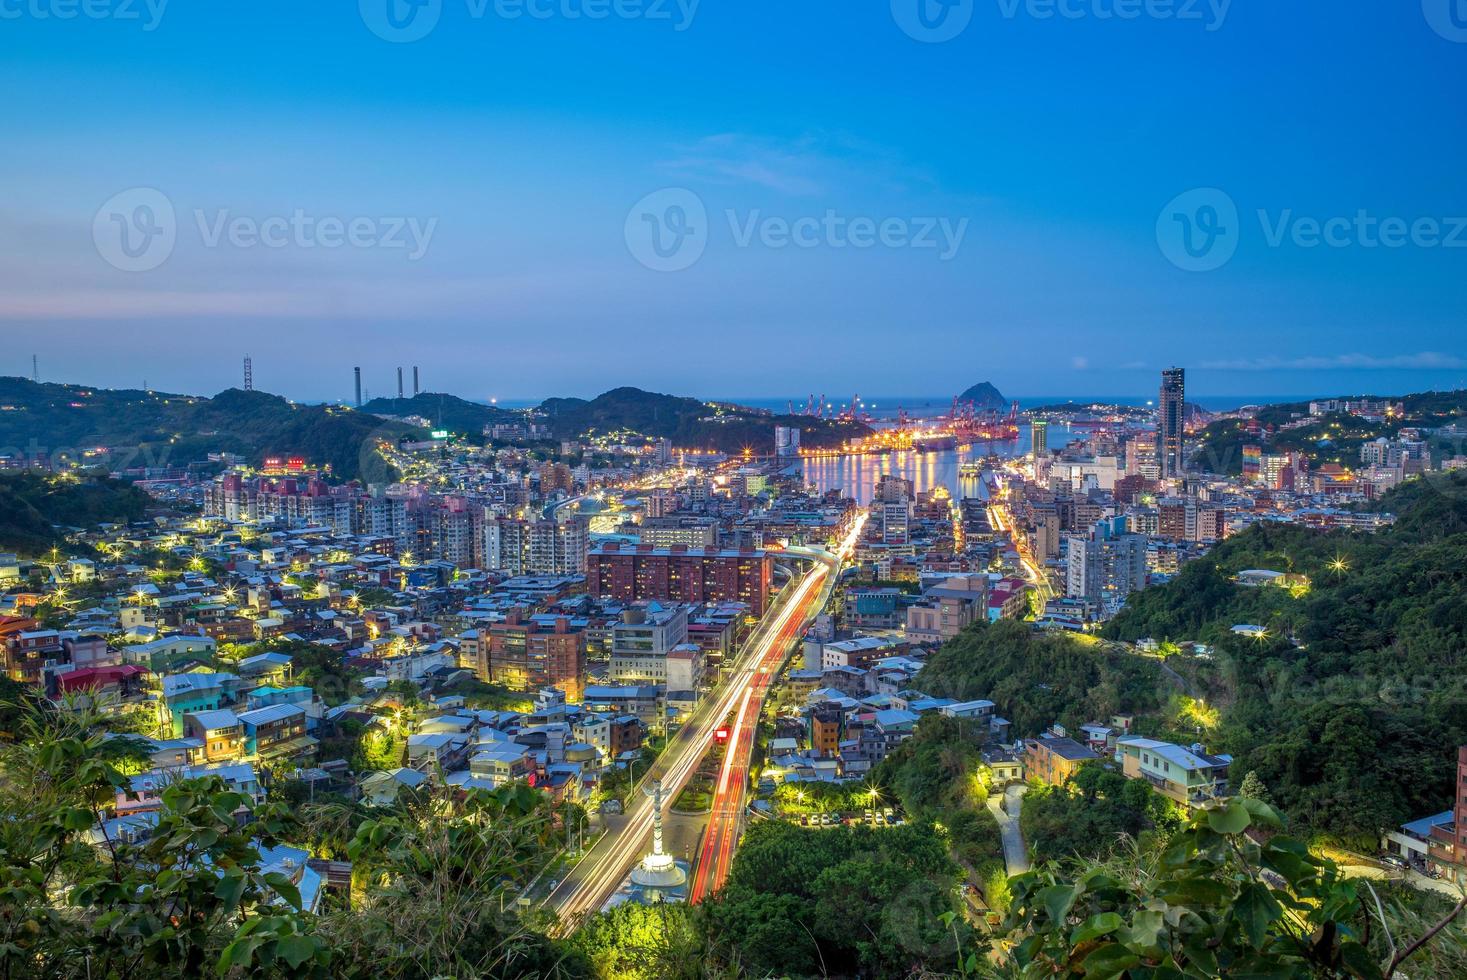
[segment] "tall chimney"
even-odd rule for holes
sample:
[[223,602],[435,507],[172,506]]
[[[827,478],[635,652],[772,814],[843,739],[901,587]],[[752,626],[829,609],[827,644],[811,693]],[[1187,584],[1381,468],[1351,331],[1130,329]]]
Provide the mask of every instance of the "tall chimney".
[[419,393],[419,368],[415,365],[412,370],[413,382],[413,391],[415,398]]
[[354,368],[355,392],[355,406],[360,409],[363,403],[362,394],[361,369],[359,366]]
[[399,400],[404,399],[404,377],[402,367],[397,367],[397,396]]

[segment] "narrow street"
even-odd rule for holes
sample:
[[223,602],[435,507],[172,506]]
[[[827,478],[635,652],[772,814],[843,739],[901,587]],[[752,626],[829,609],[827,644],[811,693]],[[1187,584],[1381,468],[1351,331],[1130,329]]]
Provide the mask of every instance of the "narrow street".
[[1030,867],[1027,850],[1019,825],[1019,815],[1027,785],[1020,784],[1007,787],[1003,795],[990,795],[987,805],[999,824],[1007,873],[1012,876],[1028,871]]

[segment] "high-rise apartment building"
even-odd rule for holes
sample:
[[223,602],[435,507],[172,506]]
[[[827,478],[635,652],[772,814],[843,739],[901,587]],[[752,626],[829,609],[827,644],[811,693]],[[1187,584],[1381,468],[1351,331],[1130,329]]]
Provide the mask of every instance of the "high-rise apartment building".
[[1166,479],[1181,477],[1183,470],[1183,433],[1185,414],[1185,369],[1173,367],[1163,371],[1157,410],[1157,426],[1156,449],[1159,478]]
[[1128,533],[1126,519],[1122,516],[1098,522],[1087,536],[1073,536],[1068,539],[1066,593],[1070,597],[1099,601],[1119,599],[1146,586],[1147,570],[1147,537],[1140,534]]
[[761,616],[768,606],[773,577],[773,557],[768,552],[693,549],[676,546],[662,550],[647,546],[625,547],[618,543],[607,543],[592,549],[586,563],[587,590],[592,594],[628,601],[649,600],[671,600],[695,603],[734,601],[747,603],[754,615]]
[[1034,459],[1039,459],[1048,454],[1047,432],[1048,424],[1046,419],[1034,419],[1031,424],[1031,442]]
[[493,624],[479,632],[477,673],[480,679],[518,691],[534,691],[547,687],[555,687],[565,692],[569,700],[579,700],[584,687],[587,638],[585,630],[574,627],[567,617],[558,617],[551,621],[524,618],[520,610],[511,610],[504,622]]

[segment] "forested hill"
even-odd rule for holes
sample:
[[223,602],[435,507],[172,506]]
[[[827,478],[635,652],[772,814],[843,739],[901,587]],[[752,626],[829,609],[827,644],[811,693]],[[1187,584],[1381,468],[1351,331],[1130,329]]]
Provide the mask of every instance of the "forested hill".
[[523,416],[515,412],[466,400],[451,394],[423,392],[408,398],[376,398],[362,405],[362,411],[377,415],[399,417],[415,416],[425,419],[436,429],[444,429],[476,437],[480,436],[486,425],[521,421]]
[[802,446],[833,447],[846,440],[866,436],[872,431],[863,423],[799,416],[771,414],[743,407],[622,387],[608,391],[589,401],[565,398],[548,400],[541,406],[557,438],[630,433],[668,439],[681,448],[713,449],[734,454],[746,449],[766,455],[774,449],[774,430],[778,425],[800,428]]
[[54,478],[35,473],[0,474],[0,550],[17,552],[24,557],[35,557],[60,542],[64,536],[56,527],[90,528],[103,523],[126,523],[143,518],[150,499],[145,493],[127,484],[104,477],[72,478]]
[[[140,390],[113,390],[77,385],[37,383],[20,377],[0,378],[0,452],[76,460],[84,464],[89,458],[114,470],[141,467],[180,466],[206,458],[210,452],[231,452],[255,462],[272,455],[302,455],[312,466],[330,466],[332,474],[345,480],[360,476],[362,462],[372,456],[362,451],[365,441],[375,436],[391,436],[410,431],[405,425],[336,406],[305,406],[265,392],[229,389],[211,398]],[[107,456],[86,456],[98,449],[109,449]]]
[[[1342,530],[1324,532],[1275,523],[1257,525],[1186,566],[1172,582],[1131,596],[1124,611],[1104,629],[1114,639],[1201,640],[1214,644],[1218,679],[1209,701],[1222,709],[1221,723],[1208,748],[1235,754],[1234,782],[1254,768],[1287,811],[1310,828],[1366,845],[1379,829],[1446,809],[1451,802],[1456,748],[1467,741],[1467,476],[1452,472],[1410,482],[1387,496],[1379,506],[1397,515],[1397,524],[1374,534]],[[1256,568],[1303,574],[1308,585],[1246,588],[1232,582],[1237,571]],[[1268,627],[1261,640],[1231,633],[1231,626],[1246,623]]]

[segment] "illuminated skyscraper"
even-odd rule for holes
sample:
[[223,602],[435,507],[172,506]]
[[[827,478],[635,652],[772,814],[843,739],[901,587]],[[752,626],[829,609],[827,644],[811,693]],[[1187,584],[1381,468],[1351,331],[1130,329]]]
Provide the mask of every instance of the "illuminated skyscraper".
[[1183,471],[1183,438],[1185,391],[1185,369],[1173,367],[1163,371],[1157,411],[1157,427],[1156,450],[1159,474],[1162,480],[1181,476]]
[[1036,419],[1031,422],[1031,435],[1032,451],[1035,459],[1039,459],[1047,455],[1047,420],[1041,419]]

